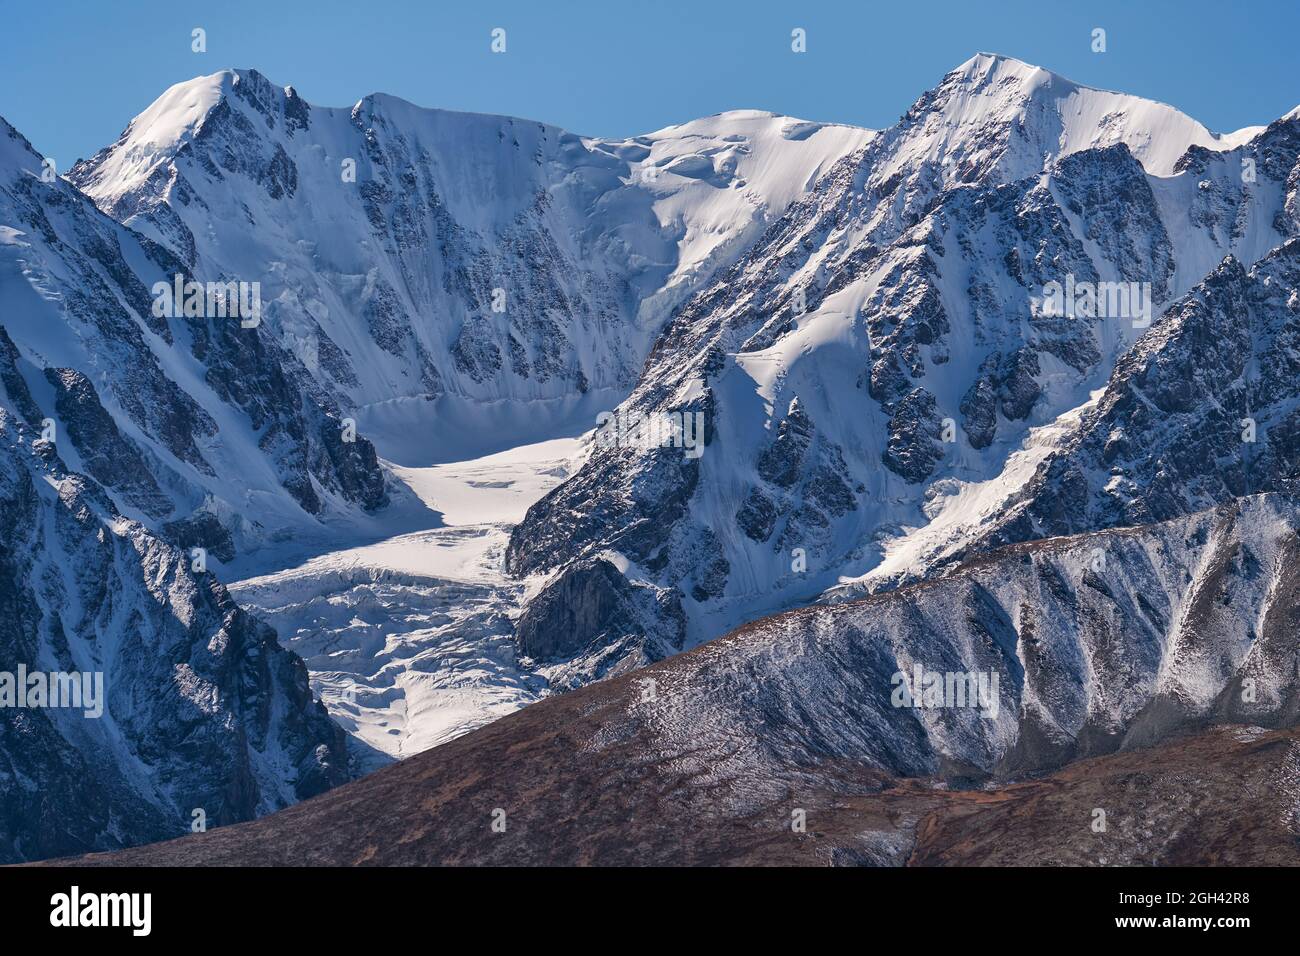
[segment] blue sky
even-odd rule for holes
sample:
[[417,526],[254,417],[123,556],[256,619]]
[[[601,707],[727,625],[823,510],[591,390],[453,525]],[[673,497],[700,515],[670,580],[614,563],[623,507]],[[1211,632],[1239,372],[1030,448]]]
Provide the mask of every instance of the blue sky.
[[[63,169],[116,138],[129,120],[172,83],[228,67],[255,67],[281,85],[293,84],[308,101],[328,106],[350,105],[369,92],[387,92],[426,106],[509,114],[548,122],[588,135],[633,135],[731,108],[761,108],[811,119],[880,127],[892,124],[916,97],[977,50],[1004,53],[1051,69],[1079,82],[1165,100],[1219,131],[1268,122],[1300,103],[1295,42],[1300,33],[1300,3],[1290,0],[1249,3],[1149,0],[1118,2],[912,0],[904,3],[729,0],[462,2],[431,0],[225,0],[196,3],[185,0],[8,0],[0,34],[0,113]],[[491,54],[489,33],[494,26],[507,29],[507,53]],[[808,53],[792,54],[789,34],[795,26],[807,30]],[[191,52],[191,29],[207,30],[208,52]],[[1091,30],[1107,30],[1107,52],[1091,52]]]

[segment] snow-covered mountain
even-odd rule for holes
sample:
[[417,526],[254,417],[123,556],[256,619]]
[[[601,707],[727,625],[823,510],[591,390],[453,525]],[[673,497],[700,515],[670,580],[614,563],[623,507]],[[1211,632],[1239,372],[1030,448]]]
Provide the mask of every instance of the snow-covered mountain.
[[[588,139],[525,120],[422,109],[384,94],[366,97],[349,110],[314,107],[251,70],[216,73],[173,87],[128,126],[119,141],[73,169],[69,176],[102,210],[172,253],[202,279],[259,281],[265,306],[261,329],[398,470],[472,458],[558,434],[579,434],[632,391],[654,339],[679,303],[735,259],[834,162],[864,149],[874,132],[751,111],[730,112],[625,140]],[[238,592],[287,632],[285,638],[319,666],[316,685],[340,720],[379,751],[397,756],[442,738],[448,726],[467,729],[498,709],[463,701],[531,701],[546,678],[521,676],[513,646],[496,648],[519,610],[509,582],[493,582],[481,601],[464,590],[466,575],[437,559],[443,543],[465,531],[417,531],[422,568],[397,594],[375,595],[373,588],[395,586],[394,568],[373,568],[366,550],[327,555],[286,577],[272,558],[235,561],[239,568],[270,574]],[[414,607],[444,608],[447,587],[462,606],[447,608],[457,627],[435,626]],[[449,634],[487,669],[486,680],[447,654]],[[445,502],[417,494],[427,507],[422,527],[448,520]],[[372,608],[369,634],[339,608]],[[391,497],[406,506],[405,480],[389,478]],[[492,531],[471,536],[476,546],[491,547]],[[294,554],[326,551],[328,537]],[[381,513],[377,523],[410,531]],[[336,531],[333,548],[355,543]]]
[[[126,617],[86,618],[72,591],[106,590],[195,639],[130,661],[155,694],[217,700],[205,718],[234,728],[254,706],[233,690],[195,690],[213,651],[266,662],[254,695],[265,719],[212,765],[249,767],[220,820],[241,819],[340,780],[348,760],[299,679],[299,661],[234,605],[211,573],[311,666],[313,688],[353,738],[351,764],[367,768],[435,746],[549,694],[629,671],[775,614],[715,646],[721,670],[701,679],[722,695],[678,723],[700,728],[748,697],[744,681],[782,682],[820,741],[834,735],[811,687],[847,688],[855,677],[805,668],[863,670],[859,652],[982,660],[1019,689],[1004,718],[963,726],[841,720],[836,755],[894,773],[1046,766],[1120,734],[1152,739],[1201,719],[1255,665],[1273,696],[1254,720],[1294,720],[1294,694],[1263,631],[1293,563],[1282,496],[1231,502],[1256,492],[1289,492],[1296,472],[1294,324],[1300,280],[1300,114],[1221,136],[1167,105],[1086,87],[1007,57],[977,54],[881,132],[737,110],[623,140],[584,137],[528,120],[425,109],[379,93],[341,110],[312,105],[253,70],[228,70],[174,86],[129,124],[117,142],[55,179],[22,136],[0,121],[0,395],[15,515],[72,514],[101,549],[127,540],[143,559],[79,565],[74,589],[49,578],[75,546],[48,536],[12,559],[14,590],[37,603],[21,653],[78,654],[113,664]],[[166,832],[172,808],[192,798],[154,782],[210,760],[190,751],[164,774],[152,750],[138,779],[120,784],[128,759],[86,772],[125,793],[138,825],[78,835],[90,846]],[[158,288],[177,279],[258,289],[258,321],[158,311]],[[1097,539],[1131,579],[1120,586],[1042,538],[1156,522],[1160,529]],[[608,428],[607,414],[699,420],[702,445],[689,449]],[[743,634],[806,634],[798,659],[750,660]],[[1233,582],[1222,637],[1178,643],[1221,611],[1202,605],[1223,571]],[[164,587],[154,572],[198,546],[213,564]],[[935,607],[869,595],[936,578]],[[986,581],[980,563],[995,546],[1028,542],[998,558]],[[36,853],[38,827],[13,846],[15,857]],[[114,753],[156,746],[143,729]],[[138,712],[109,693],[115,721]],[[1105,669],[1125,693],[1095,689]],[[205,593],[206,618],[186,594]]]
[[[944,576],[835,606],[802,608],[755,622],[686,654],[555,697],[321,797],[248,825],[82,862],[163,865],[385,864],[610,865],[707,863],[889,865],[942,862],[1082,864],[1297,862],[1296,724],[1300,711],[1296,632],[1299,511],[1295,497],[1263,494],[1165,523],[1015,545],[986,554]],[[900,706],[900,679],[921,668],[951,689],[951,676],[980,675],[991,694],[961,701],[927,698]],[[1109,827],[1102,836],[1086,825],[1097,807],[1106,808]],[[493,832],[488,808],[504,809],[509,826]],[[1243,763],[1238,747],[1259,759]]]
[[387,95],[369,95],[348,110],[313,106],[252,70],[222,72],[174,86],[128,126],[119,141],[73,169],[68,177],[113,216],[167,248],[199,274],[261,281],[269,330],[390,459],[409,465],[455,459],[458,449],[499,450],[508,444],[480,434],[486,426],[520,434],[520,415],[535,427],[612,407],[633,387],[651,342],[672,307],[731,258],[831,161],[872,139],[869,130],[804,123],[755,111],[726,114],[621,142],[584,138],[544,124],[510,118],[424,109]]
[[[1169,107],[1084,88],[1016,61],[977,55],[860,151],[837,162],[730,267],[676,310],[623,410],[655,414],[684,409],[704,413],[709,442],[698,459],[671,448],[598,447],[580,472],[537,504],[514,532],[506,563],[518,575],[547,575],[548,584],[521,623],[522,641],[535,626],[564,633],[563,654],[578,655],[582,675],[657,657],[716,636],[758,615],[807,602],[850,581],[858,594],[923,574],[998,514],[1148,325],[1162,335],[1160,313],[1228,255],[1250,266],[1298,231],[1295,119],[1218,138]],[[1045,305],[1052,284],[1134,292],[1125,314]],[[610,620],[620,643],[612,661]],[[1092,527],[1081,514],[1068,531]]]
[[3,383],[10,410],[33,426],[48,418],[55,423],[60,454],[70,467],[95,479],[113,499],[116,507],[181,545],[206,547],[214,564],[331,518],[360,518],[388,501],[374,449],[364,436],[348,443],[336,404],[307,375],[301,363],[258,326],[246,327],[240,319],[158,314],[155,285],[193,280],[194,272],[167,249],[102,214],[89,199],[61,178],[43,177],[43,161],[22,136],[0,120],[0,344],[12,373]]
[[328,399],[295,372],[293,359],[237,320],[157,316],[151,286],[190,272],[165,249],[107,217],[73,186],[51,175],[23,137],[0,120],[0,508],[4,516],[0,585],[9,612],[0,628],[0,671],[17,684],[22,673],[99,674],[102,714],[20,705],[8,697],[0,711],[0,858],[6,862],[129,845],[185,832],[200,819],[209,826],[245,820],[322,791],[348,778],[350,759],[343,734],[312,695],[306,667],[277,643],[274,632],[236,606],[212,572],[240,546],[332,516],[361,515],[385,501],[386,489],[371,445],[345,442]]
[[[348,772],[425,748],[539,697],[547,683],[517,662],[511,621],[523,589],[500,574],[507,529],[493,511],[467,514],[421,491],[424,472],[381,465],[368,436],[374,433],[392,459],[421,466],[545,433],[576,416],[581,428],[629,391],[654,334],[674,304],[744,247],[833,158],[870,140],[871,132],[740,111],[625,141],[584,140],[538,123],[419,109],[388,96],[369,97],[352,110],[315,109],[251,71],[229,71],[172,88],[130,125],[119,142],[61,179],[47,173],[41,156],[6,123],[0,137],[0,407],[17,448],[51,427],[44,454],[96,503],[100,524],[182,579],[205,548],[199,588],[214,588],[223,617],[211,621],[154,573],[142,597],[130,562],[92,562],[75,572],[77,590],[119,596],[92,618],[16,557],[10,567],[12,592],[35,601],[3,659],[28,663],[67,652],[107,671],[109,727],[130,724],[107,750],[84,733],[39,759],[12,735],[3,751],[17,780],[47,789],[57,810],[84,821],[61,836],[32,811],[30,786],[5,787],[10,860],[136,842],[178,832],[193,805],[214,825],[249,817],[338,782]],[[255,325],[206,314],[158,314],[156,287],[182,281],[257,283],[262,309]],[[355,737],[350,756],[307,692],[300,662],[234,607],[214,577],[240,565],[273,573],[242,584],[237,593],[313,663],[313,685]],[[545,482],[504,511],[510,519],[566,472],[544,461],[505,482],[490,458],[454,486],[518,498],[517,487]],[[196,734],[190,701],[199,699],[217,735],[211,746],[182,748],[167,736],[176,724]],[[292,568],[302,556],[414,528],[426,529],[375,547],[376,567],[363,546]],[[68,545],[34,536],[28,558],[38,570],[68,563]],[[65,792],[78,777],[111,796],[99,813],[81,813]],[[126,643],[133,601],[161,637]],[[238,688],[210,674],[206,653],[244,671]],[[15,483],[9,505],[26,515],[41,499]],[[222,651],[177,642],[176,622]],[[126,662],[98,645],[108,638],[134,655]],[[355,443],[343,438],[349,416],[361,423]]]

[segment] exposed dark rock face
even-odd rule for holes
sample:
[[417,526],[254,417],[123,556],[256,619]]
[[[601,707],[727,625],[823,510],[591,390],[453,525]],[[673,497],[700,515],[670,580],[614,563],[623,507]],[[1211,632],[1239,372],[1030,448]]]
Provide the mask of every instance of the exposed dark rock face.
[[1122,281],[1151,282],[1153,299],[1157,302],[1167,301],[1172,293],[1171,284],[1176,267],[1172,244],[1146,172],[1123,143],[1108,148],[1069,155],[1059,162],[1054,179],[1065,208],[1081,225],[1080,238],[1098,248],[1107,264],[1111,264]]
[[775,527],[778,514],[776,506],[770,498],[756,487],[750,491],[737,515],[737,523],[747,536],[758,543],[769,540]]
[[155,520],[170,514],[173,507],[153,478],[150,467],[137,447],[119,432],[113,420],[100,403],[94,389],[86,377],[75,370],[47,368],[44,375],[54,389],[56,420],[75,447],[83,471]]
[[343,735],[312,697],[303,663],[277,645],[274,632],[239,609],[212,575],[192,572],[187,556],[120,515],[90,479],[66,471],[48,443],[32,445],[33,434],[0,409],[0,643],[2,669],[102,673],[102,717],[86,717],[83,709],[2,707],[0,720],[0,861],[9,862],[126,846],[188,832],[198,809],[211,827],[246,820],[323,791],[348,779],[348,758]]
[[[687,458],[679,448],[616,448],[597,451],[582,472],[582,481],[566,482],[533,505],[512,536],[506,555],[506,567],[511,573],[520,575],[557,568],[572,558],[588,554],[599,545],[624,552],[637,560],[651,560],[663,545],[674,523],[683,514],[698,477],[699,459]],[[629,484],[633,497],[629,502],[605,501],[598,490],[616,482]]]
[[544,663],[565,660],[594,652],[599,662],[581,677],[589,679],[652,662],[681,649],[685,637],[681,607],[673,592],[631,583],[611,562],[599,558],[567,567],[557,581],[529,606],[516,626],[516,639],[521,654]]
[[185,551],[198,547],[203,549],[223,561],[232,561],[235,556],[234,544],[229,531],[214,514],[204,512],[196,512],[193,516],[166,523],[160,528],[160,536]]
[[1291,239],[1249,270],[1230,256],[1203,283],[1169,309],[1165,319],[1120,360],[1102,396],[1007,509],[984,544],[1166,519],[1253,492],[1289,489],[1300,475],[1300,422],[1292,407],[1300,366],[1296,351],[1300,328],[1295,289],[1300,286],[1300,241]]
[[[271,200],[292,196],[297,188],[297,168],[279,145],[267,142],[243,113],[234,109],[223,99],[213,109],[194,137],[192,150],[210,176],[219,182],[227,175],[241,175],[262,186]],[[236,94],[266,114],[268,127],[276,122],[269,112],[274,106],[247,92],[256,85],[259,94],[267,99],[277,93],[256,71],[250,71],[243,82],[235,87]]]
[[978,378],[964,397],[960,407],[964,420],[964,431],[972,447],[979,449],[988,447],[995,434],[999,411],[1007,419],[1012,421],[1023,420],[1029,416],[1042,390],[1036,379],[1040,372],[1038,353],[1030,348],[1023,347],[1006,356],[996,352],[990,354],[981,365]]
[[246,329],[233,322],[214,320],[193,326],[193,355],[206,365],[206,382],[227,402],[244,413],[258,436],[258,446],[274,465],[282,485],[308,514],[319,515],[324,507],[318,488],[369,511],[388,504],[387,492],[373,445],[360,434],[344,448],[341,419],[331,399],[310,380],[298,359],[278,345],[259,328]]
[[818,434],[800,402],[796,397],[776,429],[776,436],[757,461],[756,470],[760,478],[769,484],[769,493],[756,487],[750,493],[737,516],[738,525],[755,541],[768,541],[779,522],[785,524],[773,545],[779,550],[817,542],[834,520],[856,507],[856,500],[844,477],[847,472],[841,448]]
[[0,383],[4,390],[4,401],[29,427],[37,427],[42,423],[43,416],[40,408],[31,396],[30,390],[18,367],[21,357],[4,327],[0,324]]
[[804,459],[813,438],[813,427],[797,398],[791,402],[787,416],[778,424],[776,436],[771,444],[758,459],[757,470],[760,476],[773,484],[786,489],[791,488],[802,475]]
[[935,398],[925,389],[918,386],[897,402],[889,422],[888,444],[882,457],[885,466],[909,482],[918,483],[929,477],[943,456],[942,439],[943,423],[939,420]]
[[[607,549],[657,568],[682,555],[685,548],[669,538],[698,478],[699,459],[686,457],[681,448],[609,448],[596,453],[602,464],[586,476],[593,485],[565,483],[531,507],[507,547],[506,566],[515,575],[560,568],[560,573],[535,600],[518,625],[520,652],[547,657],[562,653],[590,658],[575,662],[576,673],[605,672],[625,660],[628,664],[655,660],[682,647],[684,639],[680,590],[660,588],[652,583],[631,582],[598,554]],[[589,507],[594,487],[634,474],[632,501],[609,502],[609,510]],[[717,563],[716,549],[694,589],[702,600],[725,584],[726,567]],[[551,515],[569,514],[562,527],[550,525]],[[707,540],[691,545],[708,551]]]

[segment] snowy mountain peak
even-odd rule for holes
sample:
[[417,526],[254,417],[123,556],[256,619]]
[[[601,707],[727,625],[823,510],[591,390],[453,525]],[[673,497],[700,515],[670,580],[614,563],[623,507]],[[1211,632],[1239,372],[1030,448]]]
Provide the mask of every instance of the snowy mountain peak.
[[[1154,570],[1127,531],[943,576],[926,627],[914,631],[912,595],[784,619],[836,625],[792,632],[800,660],[828,660],[844,674],[887,677],[902,657],[970,661],[1021,690],[1002,724],[928,725],[904,769],[924,770],[939,756],[967,767],[1023,766],[1019,741],[1104,739],[1158,697],[1155,682],[1190,673],[1200,715],[1237,674],[1268,596],[1274,537],[1294,516],[1262,508],[1230,611],[1182,614],[1192,570],[1230,561],[1236,541],[1220,534],[1210,559],[1193,537],[1218,519],[1189,516],[1253,490],[1283,491],[1300,471],[1294,316],[1300,278],[1300,116],[1223,138],[1166,104],[1089,88],[1017,59],[981,52],[947,75],[885,132],[741,108],[632,137],[584,137],[532,120],[430,109],[378,92],[341,108],[316,107],[254,70],[226,70],[170,87],[96,157],[42,182],[40,154],[0,123],[0,437],[0,491],[24,508],[0,509],[0,533],[34,555],[18,576],[49,622],[44,648],[97,651],[98,624],[146,607],[164,653],[134,654],[151,693],[177,662],[203,673],[227,600],[179,600],[137,582],[164,561],[183,592],[256,573],[231,589],[310,660],[318,686],[376,759],[413,753],[538,696],[641,665],[789,607],[894,588],[1000,544],[1169,519],[1181,524],[1140,534],[1174,557]],[[282,771],[244,774],[288,802],[336,779],[341,759],[306,759],[335,735],[310,715],[305,678],[281,657],[284,672],[246,686],[306,729],[279,735],[294,756]],[[104,517],[74,534],[47,532],[64,509],[46,475],[52,461],[105,502]],[[1150,652],[1142,669],[1106,671],[1106,699],[1072,676],[1081,657],[1106,667],[1111,615]],[[890,707],[821,753],[856,760],[879,740],[913,741],[917,718]],[[836,700],[876,700],[830,675],[799,668],[773,705],[812,685],[839,688],[809,726],[839,728]],[[269,636],[249,621],[240,675],[271,657]],[[1190,660],[1183,619],[1230,637]],[[256,323],[232,322],[226,291],[256,290]],[[31,649],[27,633],[0,620],[0,657]],[[179,283],[208,286],[190,309],[161,308]],[[85,614],[43,570],[76,560],[72,583]],[[610,444],[601,419],[614,419],[656,424]],[[643,441],[660,421],[680,421],[681,443]],[[1114,555],[1109,578],[1085,560],[1097,539]],[[1044,310],[1049,287],[1065,285],[1076,305]],[[225,819],[248,817],[263,805],[244,800]],[[1259,443],[1240,437],[1243,418],[1259,423]],[[29,436],[57,423],[37,457]],[[151,819],[122,832],[171,833]],[[124,586],[132,607],[103,604]],[[1026,699],[1043,717],[1019,725]],[[829,656],[803,653],[839,637]]]
[[1083,150],[1124,143],[1150,173],[1168,176],[1187,149],[1195,144],[1215,151],[1234,147],[1240,140],[1236,133],[1221,137],[1171,106],[1143,98],[1083,86],[1050,71],[1007,56],[980,52],[946,75],[938,87],[924,94],[903,118],[895,132],[902,145],[891,167],[902,168],[922,161],[966,165],[963,182],[994,172],[1005,182],[1038,172],[1046,161]]
[[113,162],[103,170],[104,182],[121,184],[121,189],[148,176],[157,165],[193,137],[209,113],[233,86],[238,74],[231,69],[176,84],[169,88],[130,123],[115,145],[101,152],[101,156],[111,154]]
[[991,76],[998,80],[1013,79],[1024,82],[1050,82],[1053,78],[1060,79],[1058,75],[1041,67],[1001,54],[986,52],[978,52],[949,73],[948,76],[959,75],[965,79],[975,81],[983,81]]
[[36,175],[40,174],[42,159],[25,137],[0,115],[0,176],[8,178],[21,171]]

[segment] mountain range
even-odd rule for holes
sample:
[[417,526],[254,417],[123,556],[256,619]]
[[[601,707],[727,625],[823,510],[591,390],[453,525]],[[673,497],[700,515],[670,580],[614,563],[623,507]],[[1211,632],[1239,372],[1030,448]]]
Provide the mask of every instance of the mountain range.
[[[57,177],[22,135],[0,120],[0,456],[3,465],[0,663],[105,674],[105,717],[0,708],[0,860],[9,862],[117,849],[186,833],[198,808],[213,825],[240,823],[315,796],[298,808],[168,845],[167,862],[285,861],[300,839],[337,831],[322,862],[632,862],[630,846],[657,862],[969,862],[993,848],[961,831],[970,817],[1037,803],[1037,780],[1084,792],[1083,765],[1122,775],[1140,752],[1172,794],[1201,750],[1276,784],[1281,815],[1255,857],[1222,844],[1231,859],[1274,861],[1279,832],[1296,844],[1297,582],[1295,482],[1300,466],[1300,108],[1266,126],[1217,135],[1168,105],[1085,87],[1009,57],[980,53],[944,77],[891,127],[878,132],[745,109],[622,140],[584,137],[528,120],[426,109],[377,93],[344,110],[314,106],[253,70],[229,70],[172,86],[102,151]],[[1090,850],[1047,823],[1004,860],[1194,859],[1184,831]],[[898,706],[896,675],[929,670],[994,678],[996,705],[979,709]],[[386,858],[357,800],[427,808],[409,788],[430,788],[441,828]],[[832,836],[822,845],[778,837],[793,810],[814,808]],[[685,851],[682,814],[711,820],[719,839]],[[1187,818],[1207,836],[1224,781],[1206,779],[1206,804]],[[496,808],[527,823],[497,842],[486,821]],[[585,836],[538,835],[547,816],[591,827]],[[188,285],[211,291],[190,315],[169,291]],[[231,316],[228,301],[252,289],[255,314]],[[680,424],[700,422],[696,448]]]

